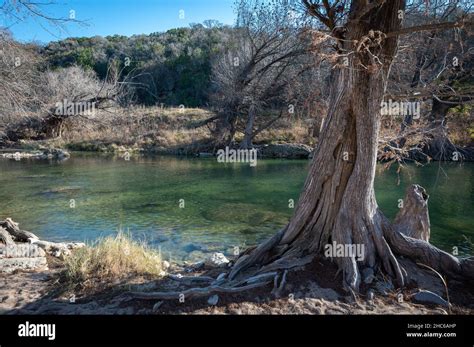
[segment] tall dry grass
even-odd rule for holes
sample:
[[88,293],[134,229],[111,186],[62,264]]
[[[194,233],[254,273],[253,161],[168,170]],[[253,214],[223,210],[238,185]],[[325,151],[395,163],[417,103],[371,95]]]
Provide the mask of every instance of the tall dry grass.
[[135,241],[128,235],[120,231],[116,236],[109,236],[101,239],[91,245],[75,250],[70,256],[66,258],[64,264],[65,268],[62,272],[62,282],[68,286],[85,288],[92,287],[100,283],[114,283],[132,276],[141,275],[145,276],[160,277],[164,275],[161,253],[150,248],[143,242]]

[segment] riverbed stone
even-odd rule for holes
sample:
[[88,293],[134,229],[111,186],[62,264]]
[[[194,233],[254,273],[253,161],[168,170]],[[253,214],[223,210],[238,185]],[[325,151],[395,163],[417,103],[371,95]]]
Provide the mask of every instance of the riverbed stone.
[[206,259],[205,264],[210,267],[219,267],[224,266],[229,263],[229,260],[225,257],[223,253],[214,252],[210,257]]

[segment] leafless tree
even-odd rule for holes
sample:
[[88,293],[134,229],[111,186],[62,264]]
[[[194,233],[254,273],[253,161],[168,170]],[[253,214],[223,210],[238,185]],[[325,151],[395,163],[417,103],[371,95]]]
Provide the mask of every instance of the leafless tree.
[[[315,56],[307,49],[310,36],[302,29],[303,21],[293,12],[290,2],[271,2],[258,0],[248,1],[239,0],[237,4],[238,19],[237,26],[227,51],[214,62],[213,74],[216,91],[212,98],[220,114],[212,120],[217,120],[215,131],[217,145],[228,145],[233,141],[240,120],[244,137],[241,148],[250,148],[254,137],[272,124],[291,108],[290,113],[295,107],[297,93],[293,93],[289,90],[297,87],[302,75],[315,67]],[[256,118],[265,110],[279,109],[277,115],[256,127]]]

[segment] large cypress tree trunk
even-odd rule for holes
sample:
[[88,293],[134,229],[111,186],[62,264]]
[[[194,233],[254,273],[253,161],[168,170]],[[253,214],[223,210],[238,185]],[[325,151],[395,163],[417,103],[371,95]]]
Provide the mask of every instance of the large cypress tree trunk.
[[[401,287],[404,283],[404,276],[391,246],[401,254],[410,256],[410,249],[417,248],[413,253],[416,258],[437,269],[450,271],[459,275],[463,270],[469,269],[469,276],[473,277],[472,262],[461,264],[456,258],[435,248],[425,241],[410,237],[412,230],[402,234],[400,228],[393,227],[378,208],[374,192],[374,185],[377,151],[377,143],[380,125],[380,109],[392,60],[397,51],[397,37],[386,38],[384,34],[396,31],[400,28],[399,10],[404,10],[404,0],[386,1],[368,11],[366,2],[354,0],[351,5],[348,26],[343,48],[348,54],[348,66],[343,65],[333,70],[329,109],[321,136],[321,140],[315,154],[296,210],[288,225],[271,239],[240,256],[229,275],[231,281],[252,274],[300,266],[311,261],[315,255],[323,255],[325,246],[334,242],[340,245],[363,245],[365,251],[363,259],[358,259],[354,254],[334,258],[343,274],[343,286],[358,291],[361,278],[361,270],[366,267],[376,270],[381,269],[395,279]],[[401,218],[420,219],[409,211]],[[417,193],[421,197],[419,203],[424,204],[423,193]],[[419,225],[414,222],[403,225]]]
[[[364,9],[363,1],[352,1],[348,35],[343,47],[348,52],[355,52],[348,56],[348,66],[342,65],[332,71],[329,110],[321,136],[321,141],[315,153],[303,191],[293,217],[274,246],[275,250],[266,254],[266,259],[259,259],[259,263],[271,262],[272,258],[302,259],[306,255],[310,256],[323,251],[325,245],[334,241],[338,244],[364,244],[365,254],[363,261],[358,263],[354,257],[343,257],[335,259],[343,271],[345,284],[357,290],[360,282],[360,266],[375,267],[378,259],[382,259],[385,268],[390,274],[394,274],[402,281],[400,269],[383,236],[378,208],[374,193],[374,183],[377,149],[377,142],[380,125],[380,107],[392,59],[396,51],[397,42],[396,38],[384,39],[382,34],[396,30],[401,26],[397,13],[405,7],[403,1],[396,0],[383,3],[377,11],[370,12],[358,21]],[[231,276],[235,276],[241,269],[253,264],[243,256],[236,266]]]

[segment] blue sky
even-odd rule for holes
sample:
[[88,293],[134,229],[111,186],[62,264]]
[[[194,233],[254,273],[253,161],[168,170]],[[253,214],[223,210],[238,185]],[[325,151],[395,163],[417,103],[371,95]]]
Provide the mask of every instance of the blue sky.
[[[97,35],[104,36],[116,34],[129,36],[135,34],[146,34],[163,31],[173,28],[186,27],[191,23],[201,23],[207,19],[215,19],[225,24],[233,25],[235,17],[234,12],[234,0],[55,0],[55,4],[43,7],[45,13],[53,17],[69,17],[72,9],[75,13],[76,20],[86,21],[88,25],[84,26],[73,23],[66,24],[67,32],[63,32],[57,28],[49,26],[45,21],[31,18],[25,21],[17,23],[3,18],[1,25],[7,26],[17,40],[24,41],[35,41],[45,43],[69,37],[93,36]],[[180,14],[184,14],[184,18],[180,18]]]

